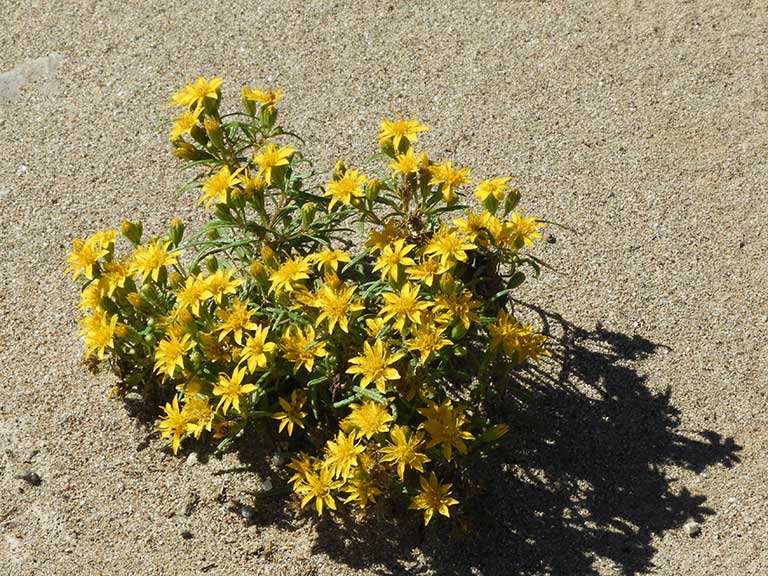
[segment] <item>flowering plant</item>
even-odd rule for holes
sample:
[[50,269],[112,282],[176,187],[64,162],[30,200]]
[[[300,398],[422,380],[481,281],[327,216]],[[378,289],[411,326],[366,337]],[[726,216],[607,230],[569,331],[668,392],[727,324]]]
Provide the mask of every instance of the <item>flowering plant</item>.
[[403,494],[428,524],[436,513],[449,517],[462,460],[505,434],[507,425],[493,420],[491,405],[505,383],[492,375],[545,355],[544,337],[514,316],[509,294],[525,280],[526,266],[538,275],[541,262],[527,252],[540,237],[542,222],[516,211],[520,196],[505,177],[481,180],[473,190],[483,209],[476,211],[463,204],[471,170],[433,161],[416,147],[419,133],[428,129],[412,118],[383,119],[374,160],[384,161],[384,170],[352,168],[339,161],[331,172],[319,173],[299,150],[301,140],[277,124],[281,90],[241,89],[242,109],[224,114],[220,79],[199,79],[174,95],[171,103],[183,108],[170,133],[174,154],[196,173],[188,188],[196,191],[211,220],[186,240],[184,225],[176,218],[165,234],[145,239],[141,222],[124,222],[121,232],[109,229],[75,241],[66,269],[81,283],[81,332],[90,362],[109,365],[119,379],[113,390],[120,397],[132,392],[162,402],[158,430],[176,454],[183,443],[216,440],[222,446],[240,435],[268,436],[290,451],[289,482],[303,506],[312,503],[319,514],[341,501],[363,509],[390,495]]

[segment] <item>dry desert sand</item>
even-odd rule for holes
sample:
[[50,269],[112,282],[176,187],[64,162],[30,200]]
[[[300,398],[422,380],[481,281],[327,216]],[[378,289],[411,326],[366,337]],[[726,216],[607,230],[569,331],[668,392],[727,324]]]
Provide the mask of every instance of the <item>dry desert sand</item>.
[[[549,574],[768,575],[768,298],[766,294],[768,226],[768,4],[763,1],[460,2],[322,1],[179,2],[3,0],[0,20],[0,574],[178,575]],[[373,153],[382,114],[409,113],[431,127],[421,140],[435,158],[452,158],[479,178],[510,174],[525,193],[523,207],[531,214],[569,224],[572,232],[552,228],[538,252],[554,267],[518,295],[551,336],[554,358],[528,373],[537,386],[502,449],[479,472],[484,489],[464,500],[473,535],[457,541],[438,525],[419,535],[417,519],[371,521],[358,526],[344,519],[296,512],[280,500],[252,496],[281,478],[269,464],[240,452],[218,457],[173,458],[137,415],[140,408],[107,399],[111,376],[93,376],[80,364],[83,348],[77,337],[77,290],[62,273],[72,239],[132,217],[157,234],[175,214],[194,222],[196,198],[175,193],[183,179],[167,142],[170,94],[197,75],[223,77],[225,97],[237,98],[241,84],[283,86],[283,124],[307,138],[308,151],[322,167],[342,156],[354,165]],[[235,501],[255,507],[248,522],[231,510]],[[29,468],[41,477],[37,487],[16,476]]]

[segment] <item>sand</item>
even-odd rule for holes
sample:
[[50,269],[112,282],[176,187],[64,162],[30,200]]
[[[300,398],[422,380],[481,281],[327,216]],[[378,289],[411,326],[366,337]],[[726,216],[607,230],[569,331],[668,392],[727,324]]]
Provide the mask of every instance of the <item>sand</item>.
[[[768,5],[764,2],[355,2],[154,2],[5,0],[0,18],[0,255],[0,572],[10,574],[298,574],[559,574],[760,575],[768,573],[768,375],[767,219],[768,215]],[[198,74],[222,76],[226,95],[236,99],[240,84],[283,86],[284,124],[307,138],[307,151],[322,166],[342,157],[354,165],[373,153],[382,114],[410,113],[432,128],[422,139],[435,159],[451,158],[478,178],[510,174],[524,193],[523,207],[530,214],[569,225],[570,231],[551,227],[538,252],[554,267],[519,293],[532,319],[548,323],[554,357],[528,376],[538,385],[503,449],[478,472],[485,488],[464,502],[474,533],[456,541],[437,525],[420,535],[417,521],[386,519],[355,526],[349,520],[298,513],[280,500],[252,496],[281,478],[270,464],[235,452],[222,458],[173,458],[129,405],[107,399],[111,376],[94,377],[80,364],[75,287],[62,273],[72,239],[132,217],[156,233],[173,217],[196,218],[195,198],[175,192],[184,180],[167,142],[170,94]],[[29,468],[41,478],[38,486],[15,477]],[[238,503],[255,508],[247,522]]]

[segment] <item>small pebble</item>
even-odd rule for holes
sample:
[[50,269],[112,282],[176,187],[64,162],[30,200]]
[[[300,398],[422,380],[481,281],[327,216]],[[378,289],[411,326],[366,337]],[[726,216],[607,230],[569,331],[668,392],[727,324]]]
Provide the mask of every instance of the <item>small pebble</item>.
[[180,534],[183,539],[188,540],[190,539],[194,536],[188,528],[183,528],[185,529],[181,529]]
[[23,472],[15,476],[16,479],[20,479],[25,481],[33,486],[39,486],[42,481],[39,475],[35,472],[30,469],[28,469]]
[[267,479],[260,483],[259,490],[262,492],[268,492],[272,490],[273,488],[273,484],[271,480],[271,479],[267,478]]
[[557,238],[552,234],[547,234],[546,238],[545,239],[547,243],[553,244],[557,242]]
[[199,463],[199,458],[197,453],[195,452],[191,452],[188,456],[186,460],[186,465],[189,466],[193,466]]
[[249,524],[252,524],[256,519],[256,510],[252,507],[247,505],[243,505],[245,506],[240,507],[238,511],[239,515]]
[[686,532],[691,538],[698,536],[701,532],[701,525],[694,521],[689,521],[683,526]]

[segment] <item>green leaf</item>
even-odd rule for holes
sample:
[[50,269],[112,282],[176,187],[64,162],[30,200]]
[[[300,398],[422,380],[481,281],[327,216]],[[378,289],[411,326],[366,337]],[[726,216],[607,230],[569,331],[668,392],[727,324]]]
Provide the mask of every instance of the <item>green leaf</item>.
[[354,386],[354,390],[361,396],[364,396],[379,403],[384,404],[389,404],[386,398],[378,392],[367,388],[362,388],[358,386]]

